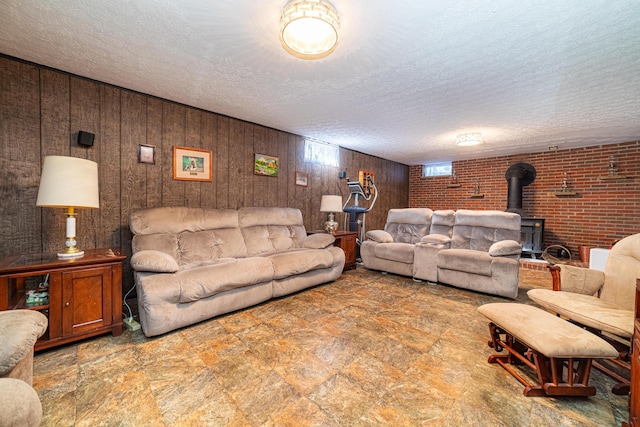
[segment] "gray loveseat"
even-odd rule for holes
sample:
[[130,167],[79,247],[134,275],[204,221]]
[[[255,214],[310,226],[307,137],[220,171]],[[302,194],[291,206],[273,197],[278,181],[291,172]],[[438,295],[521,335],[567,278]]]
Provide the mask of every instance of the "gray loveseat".
[[300,210],[290,208],[242,208],[238,210],[226,210],[177,207],[141,209],[130,215],[130,227],[133,234],[131,266],[133,267],[141,325],[146,336],[154,336],[222,314],[246,307],[309,287],[334,280],[341,275],[345,261],[344,251],[333,245],[334,237],[328,234],[315,234],[307,236]]
[[499,211],[459,210],[455,212],[451,210],[432,211],[426,208],[418,209],[390,209],[384,230],[374,230],[367,232],[367,240],[361,244],[361,254],[363,265],[367,268],[400,274],[431,282],[439,282],[476,291],[513,298],[517,296],[518,286],[519,259],[521,254],[520,235],[520,218],[518,214]]

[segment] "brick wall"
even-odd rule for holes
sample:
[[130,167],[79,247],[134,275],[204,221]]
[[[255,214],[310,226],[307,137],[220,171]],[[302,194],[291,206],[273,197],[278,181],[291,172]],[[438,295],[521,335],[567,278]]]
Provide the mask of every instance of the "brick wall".
[[[505,178],[506,170],[515,163],[523,162],[532,164],[536,170],[536,180],[523,189],[523,209],[527,217],[545,219],[545,246],[559,244],[569,248],[574,258],[578,258],[578,245],[608,247],[614,240],[640,232],[640,141],[566,150],[452,162],[460,188],[448,188],[452,177],[422,178],[422,166],[410,167],[409,201],[410,207],[428,207],[432,209],[456,209],[505,210],[507,206],[508,183]],[[620,174],[627,179],[613,180],[603,180],[608,174],[608,159],[612,154],[617,158]],[[567,197],[557,197],[554,193],[560,189],[565,172],[571,188],[578,195]],[[477,179],[480,187],[479,192],[485,198],[471,198]]]

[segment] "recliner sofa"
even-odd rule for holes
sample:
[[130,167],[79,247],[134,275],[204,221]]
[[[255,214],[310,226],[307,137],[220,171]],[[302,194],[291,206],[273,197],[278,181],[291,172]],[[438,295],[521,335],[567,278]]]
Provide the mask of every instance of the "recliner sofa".
[[345,253],[338,247],[333,246],[334,237],[328,234],[314,234],[307,236],[300,210],[291,208],[276,208],[206,209],[179,207],[146,208],[133,212],[130,217],[130,227],[133,234],[131,263],[134,273],[141,326],[145,335],[154,336],[204,320],[336,279],[342,274],[345,262]]
[[[368,268],[404,275],[431,282],[439,282],[466,289],[512,298],[517,297],[518,287],[519,258],[521,254],[520,233],[520,215],[501,211],[462,210],[420,211],[415,209],[395,209],[390,211],[384,230],[373,230],[366,233],[368,241],[362,242],[361,251],[363,265]],[[392,222],[395,229],[410,229],[422,219],[424,226],[430,213],[428,224],[429,232],[417,239],[417,234],[403,246],[398,245],[398,236],[386,231]]]

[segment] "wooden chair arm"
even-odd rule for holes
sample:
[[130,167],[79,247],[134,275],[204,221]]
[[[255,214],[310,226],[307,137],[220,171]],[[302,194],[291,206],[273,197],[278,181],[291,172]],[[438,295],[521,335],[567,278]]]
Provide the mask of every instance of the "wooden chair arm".
[[550,270],[553,282],[552,285],[552,290],[555,291],[561,291],[560,267],[555,265],[549,265],[546,267]]

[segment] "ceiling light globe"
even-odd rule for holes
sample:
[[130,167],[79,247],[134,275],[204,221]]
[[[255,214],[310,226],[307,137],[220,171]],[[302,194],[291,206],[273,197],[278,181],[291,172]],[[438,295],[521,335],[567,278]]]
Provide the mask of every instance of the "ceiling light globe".
[[333,6],[327,2],[319,0],[294,0],[286,5],[283,11],[280,22],[280,40],[285,50],[294,56],[303,59],[318,59],[326,57],[334,51],[338,43],[339,18],[337,12]]

